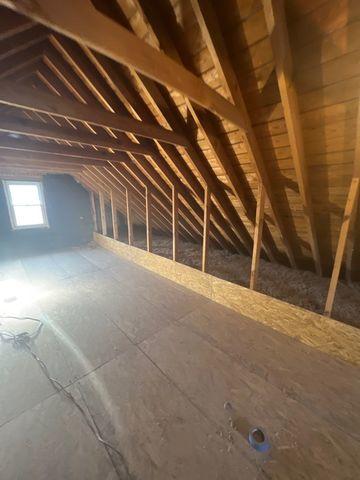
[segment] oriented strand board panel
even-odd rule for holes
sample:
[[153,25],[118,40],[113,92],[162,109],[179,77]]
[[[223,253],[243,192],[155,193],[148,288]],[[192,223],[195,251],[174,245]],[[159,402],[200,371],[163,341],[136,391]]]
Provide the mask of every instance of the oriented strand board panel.
[[265,295],[226,281],[173,261],[128,245],[94,232],[94,239],[99,245],[112,251],[127,259],[204,296],[218,303],[228,307],[247,317],[262,323],[307,345],[351,363],[360,365],[360,331],[353,327]]

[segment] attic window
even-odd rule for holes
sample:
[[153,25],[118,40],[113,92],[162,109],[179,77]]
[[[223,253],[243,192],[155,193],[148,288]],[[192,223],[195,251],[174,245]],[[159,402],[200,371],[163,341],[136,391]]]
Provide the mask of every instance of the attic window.
[[9,211],[12,227],[14,229],[36,228],[49,227],[48,223],[43,192],[42,183],[33,181],[4,181],[5,190]]

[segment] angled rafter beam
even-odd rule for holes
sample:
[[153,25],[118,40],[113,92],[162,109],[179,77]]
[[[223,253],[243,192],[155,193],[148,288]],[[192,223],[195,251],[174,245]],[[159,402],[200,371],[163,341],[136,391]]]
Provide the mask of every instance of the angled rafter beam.
[[320,275],[322,274],[322,268],[316,231],[311,194],[306,163],[297,92],[293,79],[293,74],[292,57],[290,47],[283,2],[282,0],[262,0],[264,9],[265,17],[269,34],[275,61],[279,90],[284,111],[284,115],[289,137],[290,147],[294,164],[301,199],[308,232],[308,236],[316,272]]
[[116,130],[131,132],[137,135],[153,138],[163,141],[183,145],[187,143],[182,136],[156,125],[138,121],[126,116],[113,113],[97,108],[91,107],[59,97],[27,88],[19,85],[15,90],[11,83],[4,82],[0,82],[0,103],[11,105],[21,108],[62,117],[66,117],[72,120],[84,121],[98,126],[112,128]]
[[[80,101],[85,102],[94,102],[95,98],[91,97],[89,93],[84,86],[81,85],[80,80],[71,75],[69,68],[65,66],[64,60],[55,55],[51,51],[52,68],[53,72],[42,70],[42,73],[50,89],[54,85],[56,85],[57,95],[67,96],[67,92],[64,86],[69,89],[72,95]],[[119,169],[122,168],[119,163],[116,166],[117,171],[115,175],[112,169],[108,170],[112,176],[116,175],[116,181],[118,181],[120,172]],[[64,83],[64,85],[54,76],[59,74],[60,69],[62,73],[61,79]],[[135,170],[135,166],[129,165],[130,171]],[[129,183],[123,176],[123,181],[125,181],[129,189]],[[154,169],[153,173],[156,179],[157,172]],[[181,233],[188,239],[186,232]],[[155,185],[156,189],[159,182],[157,181]],[[160,199],[158,199],[160,205],[162,205]],[[192,230],[187,227],[189,233]],[[160,229],[164,230],[164,228],[159,226]],[[112,168],[115,170],[115,164]],[[48,51],[45,55],[49,55]],[[79,92],[81,92],[81,96],[79,96]],[[158,192],[157,191],[156,196],[157,198]],[[142,162],[138,164],[141,165]],[[145,182],[145,184],[150,182]]]
[[[229,219],[236,234],[241,240],[247,253],[251,253],[251,239],[236,210],[225,193],[215,174],[213,173],[201,151],[189,137],[189,144],[186,149],[192,162],[202,178],[204,183],[208,185],[212,190],[214,198],[224,214]],[[186,135],[186,126],[184,121],[180,114],[175,109],[174,105],[170,105],[171,99],[165,90],[154,82],[142,76],[139,76],[135,73],[144,93],[157,111],[170,126],[172,128],[180,129]]]
[[35,25],[35,26],[16,35],[12,37],[6,39],[0,42],[0,60],[2,61],[6,58],[18,53],[41,42],[47,38],[49,31],[41,25]]
[[[131,164],[129,167],[128,172],[131,176],[144,185],[145,188],[149,188],[151,190],[153,199],[157,201],[168,213],[171,216],[172,209],[171,204],[171,189],[167,184],[155,170],[153,170],[153,176],[152,181],[143,173],[137,165]],[[180,225],[182,235],[186,240],[195,241],[199,240],[199,233],[200,226],[196,219],[190,214],[183,204],[179,202]],[[119,172],[119,167],[116,168]]]
[[356,233],[356,228],[358,219],[359,197],[358,197],[357,201],[354,207],[354,212],[351,218],[347,243],[346,252],[346,259],[345,257],[346,265],[346,279],[348,283],[352,283],[352,271],[353,255],[355,247]]
[[[239,127],[243,129],[243,120],[237,108],[216,92],[209,87],[201,80],[169,57],[153,48],[121,26],[111,20],[97,11],[89,0],[76,0],[76,15],[74,15],[74,4],[69,0],[64,0],[60,3],[56,0],[38,0],[35,9],[30,4],[8,0],[1,0],[1,3],[28,16],[41,23],[79,42],[84,44],[122,64],[135,69],[140,72],[164,85],[175,89],[192,99],[196,103],[215,112],[220,116],[227,119]],[[77,20],[81,16],[82,22]]]
[[[116,110],[119,108],[125,108],[119,105],[119,100],[109,96],[109,93],[105,91],[104,86],[95,77],[94,72],[90,72],[90,67],[81,56],[81,52],[77,51],[68,43],[64,43],[58,38],[55,43],[62,53],[69,61],[71,65],[79,75],[93,94],[102,104],[106,108],[113,106]],[[174,174],[160,155],[153,147],[152,156],[158,165],[169,179],[171,183],[177,183],[181,193],[186,202],[190,204],[194,210],[200,210],[200,208],[186,190],[184,186]],[[151,179],[159,174],[150,165],[144,164],[141,168],[145,168],[147,176]],[[58,71],[57,64],[64,61],[54,54],[54,52],[46,52],[53,63],[53,67]],[[171,148],[173,152],[177,152],[173,146],[166,144],[161,145],[167,151]],[[141,145],[149,145],[149,140],[139,139]],[[103,77],[105,70],[100,70],[98,62],[95,62],[96,68],[100,71]],[[78,90],[79,84],[73,79],[69,82],[76,86],[76,90]],[[143,119],[153,121],[153,117],[145,115]],[[94,58],[92,54],[89,59],[94,63]],[[105,80],[108,80],[109,76],[107,74]],[[68,69],[65,74],[68,75]]]
[[260,182],[259,187],[257,202],[256,215],[256,219],[254,237],[254,244],[252,258],[250,280],[250,289],[254,290],[256,286],[259,268],[260,254],[261,245],[263,228],[264,218],[265,194],[262,184]]
[[6,58],[18,53],[32,46],[37,44],[46,39],[49,33],[47,29],[40,25],[36,25],[31,28],[22,32],[21,32],[14,36],[0,41],[0,60],[2,61]]
[[0,40],[7,39],[28,29],[32,28],[34,26],[34,22],[30,19],[21,15],[16,14],[16,13],[6,9],[2,9],[0,17]]
[[[134,202],[136,201],[142,213],[145,207],[144,200],[143,188],[139,182],[132,181],[128,178],[120,174],[118,165],[116,166],[109,166],[101,172],[99,168],[97,171],[102,176],[104,181],[113,187],[115,186],[118,188],[119,184],[124,191],[127,188],[131,190]],[[171,218],[167,213],[161,202],[158,202],[156,206],[153,210],[154,224],[161,230],[167,232],[171,232]]]
[[360,177],[354,177],[351,183],[348,195],[338,242],[330,284],[326,301],[324,316],[331,316],[337,286],[344,254],[348,235],[351,218],[354,213],[355,207],[358,199],[360,186]]
[[[54,52],[47,49],[46,55],[51,63],[50,65],[53,71],[51,81],[47,82],[49,86],[56,85],[57,93],[62,95],[65,94],[63,85],[59,85],[57,80],[54,75],[59,75],[64,84],[74,96],[83,102],[87,102],[91,104],[100,96],[109,98],[107,94],[99,83],[94,81],[94,72],[89,72],[89,65],[86,66],[83,60],[76,64],[76,71],[79,75],[81,65],[81,77],[86,80],[86,84],[91,90],[86,89],[85,85],[82,85],[80,79],[75,77],[65,65],[64,59]],[[142,163],[141,158],[135,162],[149,173],[149,178],[155,179],[155,189],[160,184],[157,171],[146,163]],[[194,224],[194,219],[188,223],[183,217],[182,222],[188,233],[195,238],[194,233],[191,233],[192,224]],[[69,54],[69,46],[67,46],[66,54],[67,58],[72,59],[70,64],[74,67],[72,54],[79,60],[79,54],[74,55],[73,49],[70,50],[72,55]],[[116,110],[120,107],[118,99],[116,104],[113,97],[110,102]],[[186,217],[191,217],[191,214],[186,209],[182,209]],[[129,164],[130,172],[134,171],[138,167]],[[144,139],[140,139],[140,143],[145,149]],[[42,71],[47,79],[50,72]],[[94,98],[90,96],[90,91],[94,94]],[[144,185],[149,184],[149,181],[145,180]],[[109,103],[103,106],[110,108]],[[187,233],[181,232],[186,237]],[[117,131],[117,137],[120,137]],[[136,159],[133,155],[132,159]],[[127,137],[121,137],[122,139]]]
[[[122,191],[119,187],[119,185],[115,186],[109,183],[107,178],[105,177],[100,178],[99,174],[100,173],[93,169],[85,169],[81,174],[81,178],[85,181],[86,187],[93,191],[97,194],[100,189],[103,193],[105,198],[110,205],[110,200],[109,191],[111,188],[115,189],[116,193],[115,199],[117,208],[126,218],[126,202],[125,191]],[[140,203],[134,199],[133,203],[134,215],[134,220],[140,222],[144,222],[143,215],[143,209]],[[162,228],[159,223],[158,228]]]
[[[148,118],[149,114],[146,108],[142,106],[142,98],[139,102],[137,91],[134,95],[133,89],[126,80],[124,80],[118,69],[114,70],[107,59],[91,51],[87,47],[82,47],[88,56],[104,77],[113,90],[126,105],[129,111],[137,117]],[[213,212],[214,218],[213,229],[216,222],[225,235],[226,239],[230,241],[238,250],[245,251],[249,251],[251,239],[232,206],[227,197],[223,195],[219,203],[222,209],[226,211],[225,215],[229,217],[237,234],[233,231],[216,206],[214,205]],[[162,149],[175,166],[181,173],[201,202],[203,198],[203,189],[191,170],[176,149],[166,145],[161,145]],[[206,177],[207,183],[217,183],[217,179],[211,178],[207,175],[208,171],[204,170],[204,159],[198,155],[196,151],[192,148],[191,153],[197,162],[197,166]],[[152,91],[151,95],[149,90],[145,90],[150,101],[158,108],[157,101],[153,99],[153,95],[158,96],[159,91],[154,82],[141,77],[144,82],[147,81]],[[126,19],[119,9],[110,12],[118,22],[124,24],[127,28],[131,28]],[[222,187],[216,184],[214,189],[217,193],[221,192]],[[238,233],[246,245],[245,249],[239,240]],[[169,113],[165,102],[165,106],[166,112],[164,117],[166,122],[169,123],[166,117],[166,113]],[[161,168],[168,170],[168,166],[165,161],[166,165],[162,164]],[[164,104],[164,100],[160,98],[159,102]],[[163,159],[157,157],[157,163]],[[182,188],[182,184],[180,181],[178,187]],[[158,114],[163,115],[163,113],[160,109]]]
[[357,131],[355,151],[353,175],[348,195],[338,242],[334,263],[331,279],[326,302],[324,315],[331,316],[332,309],[335,297],[337,284],[339,277],[349,232],[352,225],[352,220],[356,212],[359,200],[360,190],[360,98],[359,96],[357,123],[356,131]]
[[86,145],[94,145],[98,147],[109,148],[118,151],[127,151],[140,154],[147,155],[151,153],[150,149],[128,140],[117,140],[101,134],[95,135],[77,131],[73,129],[58,128],[52,125],[35,122],[24,119],[16,119],[9,116],[4,116],[0,118],[0,131],[24,135],[32,137],[38,137],[55,140],[61,140]]
[[292,248],[288,240],[286,230],[282,219],[278,211],[275,199],[272,190],[270,181],[260,149],[250,120],[237,77],[231,63],[216,15],[209,0],[191,0],[192,5],[204,38],[208,47],[215,66],[222,80],[222,84],[226,90],[229,97],[235,105],[245,125],[245,129],[244,140],[248,154],[258,176],[260,182],[262,183],[265,190],[275,223],[280,233],[281,238],[290,262],[291,266],[296,267],[296,264]]
[[[245,191],[244,186],[241,182],[239,172],[237,172],[225,151],[215,132],[214,126],[208,112],[202,111],[192,102],[187,98],[185,98],[187,107],[199,129],[201,130],[211,149],[215,157],[223,169],[232,190],[242,206],[245,214],[254,225],[255,219],[255,208],[249,202]],[[134,0],[136,7],[146,23],[152,38],[155,45],[159,44],[162,49],[180,64],[184,63],[181,54],[174,43],[163,23],[157,9],[155,9],[145,0]],[[216,179],[203,166],[204,162],[198,159],[198,155],[195,149],[188,148],[189,155],[199,172],[204,178],[206,184],[214,184],[212,187],[216,186]],[[164,104],[160,94],[155,91],[159,89],[151,85],[149,81],[138,75],[137,77],[156,109],[160,105]],[[274,254],[276,249],[271,237],[270,231],[267,231],[267,238],[271,241],[264,241],[265,249],[269,258],[274,262]],[[166,117],[164,120],[169,122],[169,110],[160,112]],[[172,128],[182,128],[173,120],[170,124]],[[231,221],[236,225],[233,213],[230,214]],[[223,199],[219,202],[226,205],[230,203],[226,198],[225,203]],[[218,183],[215,190],[215,192],[222,190]]]
[[26,67],[32,65],[42,58],[44,48],[45,44],[45,41],[42,41],[16,53],[4,59],[0,63],[0,78],[2,81],[6,78],[13,74],[17,73]]

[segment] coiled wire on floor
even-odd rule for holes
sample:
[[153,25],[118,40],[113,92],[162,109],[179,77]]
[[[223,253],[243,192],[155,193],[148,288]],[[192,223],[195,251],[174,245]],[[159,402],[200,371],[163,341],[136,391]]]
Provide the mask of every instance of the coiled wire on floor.
[[26,331],[15,333],[0,329],[0,337],[1,341],[12,344],[14,348],[25,349],[38,364],[43,373],[56,391],[64,395],[67,399],[73,403],[84,419],[86,423],[98,441],[106,447],[115,452],[122,457],[122,455],[120,451],[110,443],[103,439],[89,418],[87,413],[81,405],[69,391],[56,379],[52,377],[45,362],[35,353],[31,346],[31,342],[39,336],[44,325],[42,321],[36,318],[30,317],[21,317],[6,315],[7,316],[0,315],[0,319],[4,319],[9,320],[13,319],[18,320],[28,320],[35,321],[38,325],[32,334]]

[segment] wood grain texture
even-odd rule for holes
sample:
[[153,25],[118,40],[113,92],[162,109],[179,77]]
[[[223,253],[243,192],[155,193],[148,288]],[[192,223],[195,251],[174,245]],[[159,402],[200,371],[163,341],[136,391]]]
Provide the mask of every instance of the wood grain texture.
[[281,301],[232,283],[220,279],[178,263],[127,245],[96,233],[93,238],[99,245],[112,251],[123,257],[204,296],[241,314],[320,351],[355,365],[360,365],[360,330],[337,321]]

